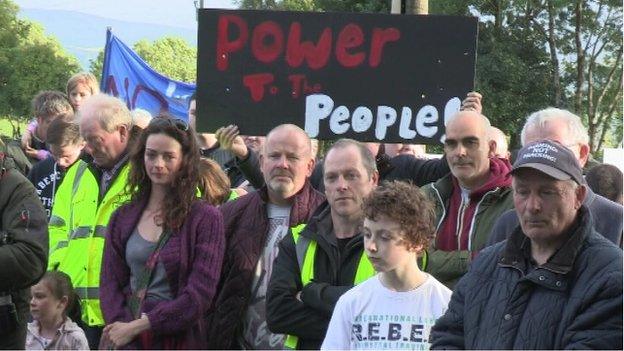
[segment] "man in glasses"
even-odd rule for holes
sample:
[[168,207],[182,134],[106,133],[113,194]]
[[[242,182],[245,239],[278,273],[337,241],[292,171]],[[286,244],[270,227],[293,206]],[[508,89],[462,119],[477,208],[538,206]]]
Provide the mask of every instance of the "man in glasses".
[[103,94],[93,96],[85,102],[77,115],[81,135],[86,142],[86,150],[93,158],[92,162],[70,170],[65,176],[63,183],[67,182],[73,186],[63,188],[68,192],[64,198],[72,199],[64,218],[59,218],[68,228],[66,253],[59,260],[58,270],[63,271],[70,276],[76,291],[81,298],[82,326],[86,333],[90,348],[97,349],[104,322],[100,308],[99,293],[101,260],[106,229],[111,214],[128,199],[124,191],[129,171],[128,154],[133,125],[131,114],[122,100]]

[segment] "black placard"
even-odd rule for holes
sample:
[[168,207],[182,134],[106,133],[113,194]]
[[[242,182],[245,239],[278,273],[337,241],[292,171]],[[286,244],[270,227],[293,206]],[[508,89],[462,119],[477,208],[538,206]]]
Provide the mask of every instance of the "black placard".
[[473,89],[476,57],[477,19],[473,17],[439,16],[259,11],[202,9],[199,13],[198,44],[197,123],[199,131],[213,131],[222,125],[237,124],[244,135],[264,135],[275,126],[284,123],[293,123],[305,129],[311,137],[322,139],[352,138],[363,141],[409,142],[436,144],[444,134],[444,120],[457,111],[465,94]]

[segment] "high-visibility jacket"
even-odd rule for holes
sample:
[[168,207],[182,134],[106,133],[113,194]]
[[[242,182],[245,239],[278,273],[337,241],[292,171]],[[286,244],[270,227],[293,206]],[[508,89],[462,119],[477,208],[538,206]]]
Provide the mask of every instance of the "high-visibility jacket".
[[[297,259],[300,269],[302,286],[308,285],[314,278],[314,263],[317,245],[316,241],[300,235],[306,224],[302,224],[291,228],[291,231],[295,245]],[[375,275],[375,271],[367,256],[363,251],[356,271],[353,283],[357,285]],[[298,337],[288,334],[284,346],[288,349],[297,349]]]
[[232,188],[228,197],[227,201],[231,201],[237,199],[239,197],[240,197],[237,192],[233,189]]
[[[69,239],[74,230],[74,225],[76,221],[71,219],[73,204],[72,199],[76,197],[80,180],[84,172],[87,171],[88,164],[80,159],[67,170],[65,180],[60,184],[54,197],[53,205],[51,215],[48,226],[49,234],[49,251],[48,270],[56,270],[66,254]],[[96,209],[94,208],[90,211],[94,213]],[[86,208],[82,212],[88,212]]]
[[88,326],[101,326],[105,324],[100,307],[99,294],[99,285],[102,256],[107,225],[112,214],[116,209],[129,200],[129,196],[125,191],[130,167],[127,163],[121,168],[109,187],[106,193],[100,196],[99,189],[99,184],[94,174],[88,169],[82,173],[80,179],[75,180],[68,174],[65,179],[70,183],[78,182],[77,188],[71,200],[72,211],[64,221],[74,229],[69,234],[69,240],[62,260],[58,266],[58,270],[63,271],[71,277],[76,293],[81,297],[82,319]]

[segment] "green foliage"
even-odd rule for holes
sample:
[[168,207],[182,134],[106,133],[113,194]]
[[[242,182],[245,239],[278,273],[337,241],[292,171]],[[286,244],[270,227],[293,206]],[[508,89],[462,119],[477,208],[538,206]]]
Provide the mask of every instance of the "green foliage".
[[390,6],[390,0],[326,0],[242,0],[238,2],[240,9],[273,10],[306,11],[323,11],[328,12],[332,11],[337,12],[355,12],[388,13]]
[[[141,40],[135,43],[133,49],[148,65],[161,74],[169,78],[185,82],[194,82],[196,79],[196,71],[197,49],[188,45],[183,39],[174,37],[164,37],[151,43],[146,40]],[[101,50],[96,59],[90,61],[90,70],[97,78],[101,79],[104,56],[104,51]]]
[[30,113],[30,101],[36,93],[42,90],[57,90],[64,91],[67,80],[72,74],[78,72],[80,67],[75,57],[66,54],[56,39],[44,35],[42,27],[38,24],[16,18],[18,7],[9,0],[0,0],[0,85],[1,89],[0,100],[0,112],[23,120],[27,119]]
[[101,80],[103,67],[104,57],[104,50],[100,50],[96,59],[90,59],[90,72],[99,80]]
[[166,37],[157,40],[152,44],[144,40],[139,41],[134,45],[134,49],[138,55],[142,57],[151,67],[160,73],[172,79],[187,82],[194,82],[196,79],[196,68],[197,52],[196,48],[189,47],[183,39],[172,37]]

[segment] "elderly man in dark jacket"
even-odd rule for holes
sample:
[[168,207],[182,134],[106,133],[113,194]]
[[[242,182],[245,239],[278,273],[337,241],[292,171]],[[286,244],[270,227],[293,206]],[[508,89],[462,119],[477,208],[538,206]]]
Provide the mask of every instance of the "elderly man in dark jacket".
[[33,185],[16,169],[12,158],[6,156],[4,145],[0,140],[0,349],[24,349],[29,306],[29,293],[27,289],[38,281],[45,271],[47,265],[48,245],[47,217]]
[[[534,113],[528,117],[521,133],[521,140],[523,145],[539,140],[547,139],[559,142],[569,148],[574,154],[581,167],[587,164],[589,156],[589,137],[579,117],[568,111],[554,108],[548,108]],[[623,207],[593,192],[587,185],[587,195],[583,203],[589,210],[594,220],[594,228],[602,235],[617,245],[622,245],[623,221],[622,217]],[[518,216],[511,210],[500,216],[492,229],[495,234],[491,235],[488,241],[488,245],[505,240],[518,224]]]
[[447,312],[437,322],[431,332],[432,349],[439,349],[622,349],[622,251],[594,230],[592,217],[583,201],[587,192],[583,183],[581,167],[572,152],[558,142],[539,141],[528,145],[520,151],[512,172],[513,178],[514,204],[520,223],[507,240],[482,251],[467,274],[460,280],[453,293]]
[[229,202],[221,207],[223,215],[226,238],[226,252],[214,308],[209,317],[208,340],[208,347],[212,349],[283,349],[286,336],[272,333],[267,329],[265,303],[268,283],[273,267],[273,260],[277,255],[279,242],[288,233],[290,228],[306,223],[312,215],[315,208],[324,200],[324,196],[312,188],[308,179],[314,167],[314,160],[311,154],[310,140],[303,130],[293,125],[282,125],[273,129],[267,136],[265,145],[260,157],[261,168],[266,185],[260,189],[234,201]]

